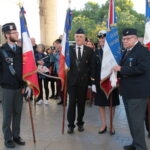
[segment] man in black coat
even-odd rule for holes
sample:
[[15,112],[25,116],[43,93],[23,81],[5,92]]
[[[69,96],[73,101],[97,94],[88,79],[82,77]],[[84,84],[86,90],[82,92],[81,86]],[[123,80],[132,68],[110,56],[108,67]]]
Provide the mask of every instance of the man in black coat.
[[[2,98],[3,118],[3,126],[2,126],[4,137],[6,147],[10,148],[14,148],[15,146],[14,142],[20,145],[25,145],[25,143],[20,136],[20,128],[21,114],[23,101],[22,96],[22,90],[24,83],[22,79],[22,49],[16,45],[16,43],[18,39],[18,33],[16,27],[14,23],[9,23],[4,25],[3,24],[2,30],[5,36],[7,42],[0,48],[0,76],[1,78],[0,83],[2,88],[3,100]],[[12,124],[12,129],[11,127]]]
[[131,135],[133,139],[133,141],[131,145],[124,146],[124,150],[147,150],[145,139],[144,126],[144,121],[146,109],[148,101],[149,93],[149,76],[150,56],[150,52],[144,46],[143,47],[139,41],[138,43],[137,30],[135,29],[125,29],[123,32],[123,37],[122,39],[124,48],[126,49],[125,53],[123,55],[120,65],[114,67],[113,70],[118,72],[118,73],[120,77],[120,93],[122,96],[125,107],[128,122],[130,130]]
[[78,131],[80,132],[84,131],[84,128],[83,127],[84,123],[83,118],[85,110],[85,106],[86,94],[89,81],[90,80],[94,81],[93,74],[92,76],[94,69],[93,54],[93,50],[88,47],[84,45],[85,41],[85,35],[83,30],[82,29],[78,29],[75,35],[75,37],[76,45],[70,47],[70,69],[68,73],[68,86],[69,100],[69,104],[67,116],[68,122],[69,122],[68,127],[68,133],[70,134],[74,132],[75,124],[74,124],[76,117],[76,104],[78,109],[78,114],[77,121]]

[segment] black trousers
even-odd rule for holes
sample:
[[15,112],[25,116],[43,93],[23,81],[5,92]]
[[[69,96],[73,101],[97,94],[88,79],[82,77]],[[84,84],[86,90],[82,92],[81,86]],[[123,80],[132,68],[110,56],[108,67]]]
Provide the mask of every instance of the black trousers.
[[56,80],[54,79],[50,79],[52,78],[48,79],[48,82],[49,80],[51,84],[50,85],[52,94],[50,95],[54,96],[55,94],[55,84]]
[[0,85],[0,102],[2,102],[2,97],[3,99],[2,93],[2,89]]
[[68,86],[69,100],[69,104],[67,116],[68,122],[68,127],[75,128],[75,124],[74,124],[76,117],[76,105],[77,107],[77,111],[78,109],[77,114],[78,114],[77,119],[77,125],[79,126],[83,126],[84,124],[83,119],[85,111],[85,105],[86,97],[87,87],[75,86],[70,86],[69,88]]
[[128,122],[131,135],[133,139],[132,145],[133,144],[135,146],[136,150],[147,150],[145,138],[144,125],[145,114],[148,101],[148,99],[129,99],[123,98],[123,100],[126,112]]
[[145,125],[148,132],[150,133],[149,128],[149,120],[148,116],[149,118],[148,113],[148,106],[147,108],[145,118]]

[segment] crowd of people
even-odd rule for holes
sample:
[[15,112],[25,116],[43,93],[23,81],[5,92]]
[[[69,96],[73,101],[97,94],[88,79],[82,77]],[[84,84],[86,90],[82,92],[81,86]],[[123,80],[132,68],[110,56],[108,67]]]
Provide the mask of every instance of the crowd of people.
[[[61,90],[61,80],[53,78],[54,77],[58,77],[59,63],[61,47],[61,43],[62,39],[56,39],[53,44],[53,45],[48,47],[43,44],[36,44],[35,39],[33,38],[31,38],[32,45],[36,63],[38,70],[38,80],[40,92],[40,94],[36,100],[36,104],[39,105],[43,104],[47,105],[49,104],[48,100],[50,99],[57,100],[61,99],[58,101],[58,105],[62,105],[63,103],[63,93]],[[30,100],[32,100],[34,99],[33,95],[31,95]],[[20,44],[19,42],[19,46],[21,46]],[[45,76],[46,75],[48,76]]]
[[[84,131],[84,117],[86,100],[88,95],[87,91],[94,93],[94,98],[93,103],[99,107],[99,113],[101,120],[101,125],[98,133],[103,134],[107,131],[106,114],[105,109],[110,106],[110,97],[106,96],[100,85],[101,78],[100,78],[105,40],[107,33],[106,31],[99,31],[97,36],[98,40],[97,45],[91,40],[86,37],[83,29],[79,28],[76,32],[74,37],[75,39],[75,44],[71,45],[69,50],[70,58],[70,66],[67,79],[68,105],[67,119],[68,121],[68,134],[73,134],[77,124],[79,133]],[[121,95],[124,103],[128,121],[131,134],[133,140],[132,144],[124,147],[125,150],[147,150],[146,146],[144,130],[144,119],[145,119],[147,129],[149,132],[148,116],[146,112],[148,100],[150,94],[149,83],[149,75],[150,55],[148,50],[138,41],[137,30],[130,28],[124,30],[122,34],[122,38],[124,50],[120,64],[112,68],[112,71],[118,72],[118,77],[120,80],[119,88],[115,88],[112,92],[112,122],[115,114],[115,107],[119,105],[119,95]],[[20,136],[20,125],[22,106],[23,102],[22,95],[22,88],[27,87],[26,83],[22,79],[22,63],[21,42],[18,38],[18,32],[14,23],[10,23],[3,25],[2,30],[6,38],[6,42],[0,49],[0,85],[1,87],[0,92],[2,92],[2,99],[1,97],[3,112],[3,130],[5,143],[6,147],[13,148],[15,147],[14,142],[20,145],[25,145],[25,141]],[[42,44],[36,44],[35,39],[31,38],[35,59],[38,70],[38,79],[40,91],[40,94],[36,100],[38,105],[44,104],[49,105],[49,99],[60,99],[57,105],[62,105],[64,102],[64,94],[62,90],[61,80],[52,77],[58,77],[60,55],[62,48],[61,44],[62,40],[61,37],[54,41],[52,46],[47,47]],[[112,130],[111,135],[115,135],[115,128],[112,123]],[[31,95],[29,99],[33,99],[33,95]],[[88,86],[92,90],[88,91]],[[12,121],[12,130],[10,126]]]

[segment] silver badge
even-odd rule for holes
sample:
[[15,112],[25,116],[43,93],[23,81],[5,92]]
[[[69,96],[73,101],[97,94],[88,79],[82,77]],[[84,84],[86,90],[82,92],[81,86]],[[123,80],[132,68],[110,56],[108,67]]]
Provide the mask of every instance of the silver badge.
[[13,30],[13,25],[10,25],[9,29],[10,27],[10,30]]

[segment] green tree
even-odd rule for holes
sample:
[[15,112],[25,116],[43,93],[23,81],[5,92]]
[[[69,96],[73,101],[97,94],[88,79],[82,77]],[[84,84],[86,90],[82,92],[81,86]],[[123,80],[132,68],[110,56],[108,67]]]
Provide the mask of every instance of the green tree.
[[[73,40],[73,36],[76,29],[77,31],[77,28],[82,27],[85,31],[86,29],[87,36],[91,39],[96,40],[96,36],[98,31],[104,29],[106,29],[106,24],[108,16],[109,2],[109,0],[107,0],[107,1],[104,5],[100,6],[97,3],[91,2],[86,3],[84,8],[82,10],[76,11],[78,10],[73,10],[73,17],[74,15],[73,21],[71,35],[71,40]],[[143,36],[144,32],[144,22],[145,18],[143,14],[140,14],[136,12],[133,8],[134,5],[133,4],[132,0],[115,0],[116,4],[117,23],[119,31],[120,37],[123,29],[124,28],[129,27],[133,27],[137,29],[139,34],[139,36]]]
[[100,30],[104,30],[104,29],[106,25],[104,21],[102,26],[99,26],[101,25],[95,23],[95,21],[84,16],[78,15],[80,16],[74,17],[72,24],[73,24],[72,29],[70,35],[70,40],[74,40],[74,34],[78,28],[83,28],[85,30],[86,34],[87,37],[95,41],[96,41],[97,38],[96,37],[98,31]]

